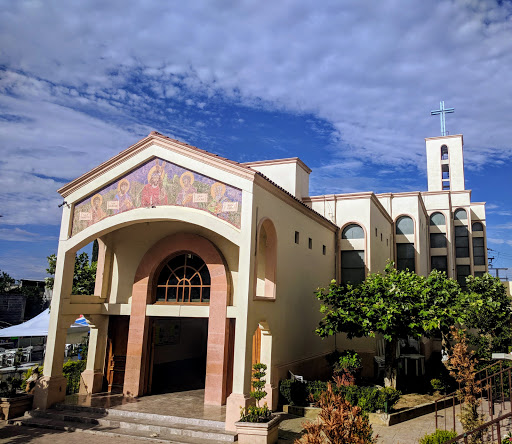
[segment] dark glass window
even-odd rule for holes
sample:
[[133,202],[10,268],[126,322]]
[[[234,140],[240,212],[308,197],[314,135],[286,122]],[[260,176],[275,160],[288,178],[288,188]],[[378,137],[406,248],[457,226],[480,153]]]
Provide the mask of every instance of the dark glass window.
[[434,213],[430,216],[430,225],[433,226],[438,226],[445,225],[445,217],[442,213],[438,212]]
[[322,254],[325,255],[326,255],[326,247],[324,244],[322,247]]
[[454,219],[456,220],[463,221],[467,221],[467,214],[466,210],[462,209],[457,209],[454,214]]
[[478,222],[476,222],[472,224],[472,231],[483,231],[483,227],[482,223]]
[[460,286],[465,289],[466,287],[466,277],[470,275],[470,266],[468,265],[459,265],[455,268],[457,268],[457,280]]
[[353,251],[341,251],[341,282],[344,284],[350,283],[353,285],[357,285],[365,280],[365,275],[364,250],[357,250]]
[[447,268],[447,257],[445,256],[432,256],[431,259],[431,269],[433,270],[435,269],[447,273],[448,269]]
[[445,145],[444,144],[441,148],[441,159],[443,160],[447,160],[448,158],[448,147]]
[[398,243],[397,246],[397,270],[404,270],[408,269],[410,271],[415,272],[415,253],[414,244],[410,243]]
[[430,247],[433,248],[445,248],[447,243],[446,242],[446,237],[444,233],[431,233],[430,236]]
[[313,245],[312,238],[309,238],[308,241],[308,248],[311,249],[313,248]]
[[156,300],[162,302],[187,303],[209,303],[211,281],[209,272],[205,263],[200,257],[190,253],[184,253],[173,258],[164,266],[157,279]]
[[446,163],[445,165],[442,165],[442,180],[449,180],[449,167]]
[[342,235],[342,239],[363,239],[364,237],[364,232],[361,226],[360,226],[356,224],[350,224],[343,229]]
[[397,220],[396,225],[396,234],[414,234],[414,224],[412,218],[411,218],[407,216],[402,216]]
[[485,255],[484,238],[482,237],[477,237],[473,238],[473,255],[474,265],[485,265]]
[[461,226],[457,226],[459,227],[455,227],[455,257],[469,257],[469,242],[468,231],[467,227]]
[[487,272],[481,271],[475,271],[474,273],[475,277],[481,277]]
[[295,243],[298,244],[299,244],[299,232],[297,231],[295,231]]

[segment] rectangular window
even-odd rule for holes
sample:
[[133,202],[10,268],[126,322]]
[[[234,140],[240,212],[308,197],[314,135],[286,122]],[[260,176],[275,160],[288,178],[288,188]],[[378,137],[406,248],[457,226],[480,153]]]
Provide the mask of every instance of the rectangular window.
[[484,238],[482,237],[477,237],[473,238],[473,255],[474,265],[485,265],[485,257]]
[[415,272],[415,251],[414,244],[410,243],[398,243],[397,246],[397,270],[404,270],[408,269],[410,271]]
[[295,231],[295,243],[298,244],[299,244],[299,232],[297,231]]
[[447,257],[445,256],[432,256],[431,259],[431,270],[435,269],[446,273],[448,272],[447,265]]
[[430,247],[433,248],[445,248],[446,246],[446,237],[444,233],[431,233],[430,236]]
[[444,180],[448,180],[450,178],[449,175],[449,166],[447,164],[443,164],[445,165],[442,165],[442,179]]
[[448,181],[443,181],[442,184],[442,190],[450,190],[450,182]]
[[461,288],[465,289],[466,287],[466,277],[470,275],[470,266],[468,265],[458,265],[457,268],[457,280]]
[[322,247],[322,251],[323,255],[326,255],[326,247],[324,244]]
[[486,273],[483,271],[475,271],[475,274],[474,272],[475,277],[484,277],[482,276]]
[[357,285],[364,281],[365,277],[364,251],[360,250],[359,251],[355,250],[356,251],[341,251],[341,283],[345,284],[350,283],[353,285]]
[[308,243],[308,248],[311,249],[312,249],[312,238],[309,238]]
[[375,228],[375,235],[377,238],[378,233],[377,228]]
[[469,257],[469,244],[468,231],[466,226],[455,226],[455,236],[456,258],[465,258]]

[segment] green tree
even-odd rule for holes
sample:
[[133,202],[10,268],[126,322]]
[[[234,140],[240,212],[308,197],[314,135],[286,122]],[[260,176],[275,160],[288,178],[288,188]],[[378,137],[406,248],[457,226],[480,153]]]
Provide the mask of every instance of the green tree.
[[338,284],[332,280],[328,290],[321,288],[315,294],[322,304],[320,310],[324,316],[315,332],[322,337],[326,337],[342,331],[347,334],[348,338],[368,336],[374,337],[378,333],[382,335],[385,341],[385,385],[396,388],[396,381],[398,364],[396,353],[398,340],[408,336],[421,337],[425,330],[425,320],[428,294],[425,290],[425,278],[409,271],[399,271],[394,268],[393,263],[388,263],[384,274],[378,273],[369,275],[364,282],[357,286]]
[[478,333],[468,332],[469,343],[476,347],[476,357],[480,360],[487,360],[491,358],[492,352],[506,352],[511,343],[512,331],[511,327],[512,315],[512,305],[504,286],[498,278],[487,274],[481,277],[468,276],[467,281],[467,292],[463,295],[464,315],[463,325],[471,329],[478,329]]
[[10,291],[11,287],[15,283],[15,279],[11,277],[8,273],[1,271],[0,272],[0,293],[6,293]]
[[[75,259],[72,294],[92,295],[94,292],[97,262],[89,262],[89,258],[87,253],[83,252],[76,256]],[[45,279],[47,289],[48,288],[53,289],[57,258],[55,254],[53,254],[47,257],[49,266],[46,270],[51,277]]]

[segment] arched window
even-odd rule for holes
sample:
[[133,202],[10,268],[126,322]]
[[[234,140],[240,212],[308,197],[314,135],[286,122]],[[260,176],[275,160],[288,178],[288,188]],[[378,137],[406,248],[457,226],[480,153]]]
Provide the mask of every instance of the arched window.
[[211,282],[209,271],[204,261],[198,256],[191,253],[185,253],[174,257],[167,262],[160,273],[157,281],[156,298],[156,302],[185,303],[209,303]]
[[275,298],[276,284],[277,247],[277,237],[274,225],[269,219],[265,219],[261,225],[258,238],[256,261],[256,284],[255,297]]
[[448,147],[446,145],[442,145],[441,148],[441,160],[447,160],[448,158]]
[[364,239],[364,232],[361,226],[360,226],[356,224],[348,224],[343,230],[342,235],[342,239]]
[[482,223],[478,222],[476,222],[472,224],[472,231],[474,232],[479,231],[483,231],[483,227]]
[[454,219],[456,220],[463,221],[467,221],[467,214],[466,210],[459,208],[454,213]]
[[441,213],[440,212],[436,212],[430,215],[430,225],[433,226],[441,226],[446,224],[445,220],[445,216]]
[[414,224],[412,218],[411,218],[407,216],[401,216],[396,222],[396,234],[414,234]]

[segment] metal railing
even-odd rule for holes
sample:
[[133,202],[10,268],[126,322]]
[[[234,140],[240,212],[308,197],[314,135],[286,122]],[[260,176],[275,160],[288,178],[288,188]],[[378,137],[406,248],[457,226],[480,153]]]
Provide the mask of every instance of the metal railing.
[[[490,427],[492,431],[492,441],[485,441],[488,442],[495,442],[501,444],[502,440],[501,433],[501,422],[509,418],[512,418],[512,411],[496,418],[469,432],[465,432],[450,440],[445,442],[444,444],[451,444],[458,443],[463,439],[464,444],[468,444],[469,442],[468,438],[478,433],[487,431]],[[494,436],[494,428],[496,425],[496,439]]]
[[[503,415],[508,410],[512,416],[512,367],[503,368],[502,362],[484,368],[476,373],[478,384],[481,388],[481,392],[476,396],[479,403],[479,409],[482,417],[490,420],[481,427],[488,428],[495,423],[496,416],[502,420],[511,415]],[[456,414],[456,406],[459,405],[459,416],[462,412],[464,402],[460,400],[460,384],[459,391],[454,392],[444,396],[435,401],[435,424],[437,429],[443,426],[446,431],[448,428],[448,424],[451,423],[450,427],[453,431],[457,431]],[[444,417],[444,424],[440,424],[439,419],[440,415]],[[492,440],[494,441],[494,425],[491,429]],[[493,367],[500,369],[492,373]],[[498,423],[498,437],[500,427]],[[450,419],[447,418],[451,415]]]

